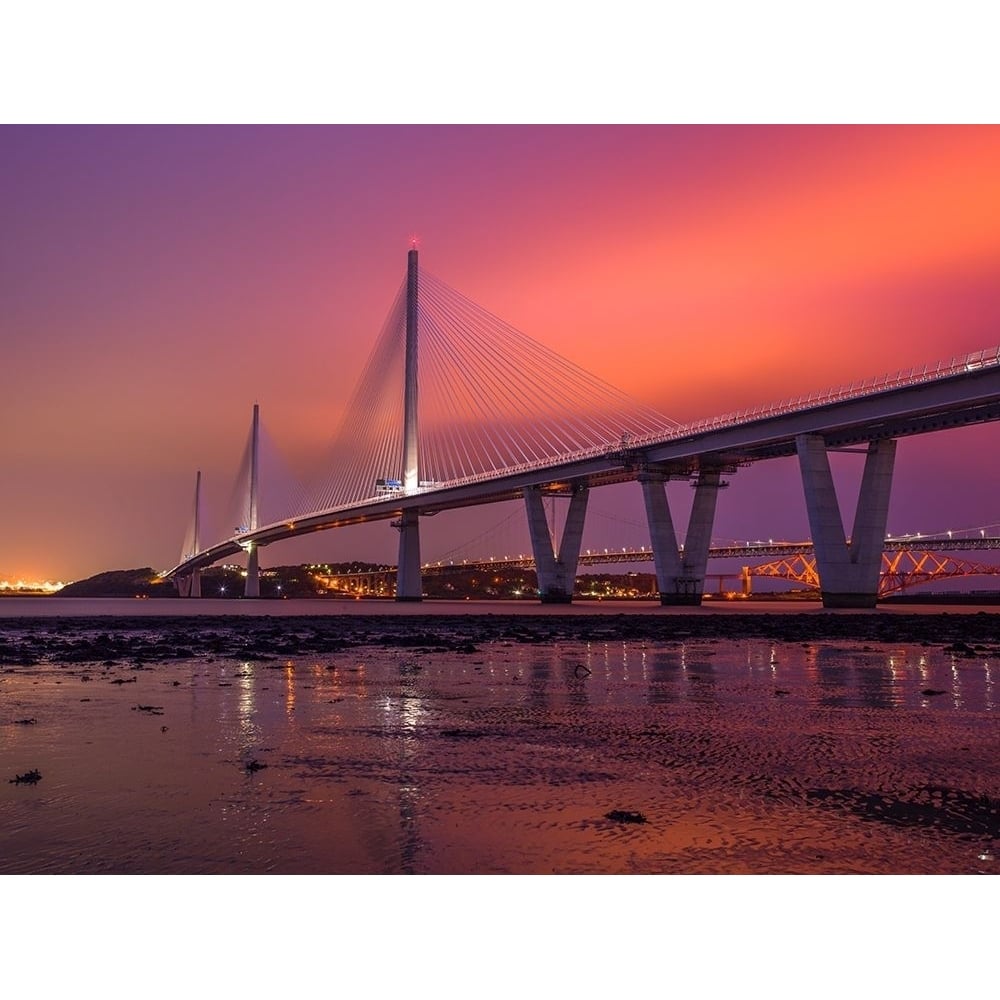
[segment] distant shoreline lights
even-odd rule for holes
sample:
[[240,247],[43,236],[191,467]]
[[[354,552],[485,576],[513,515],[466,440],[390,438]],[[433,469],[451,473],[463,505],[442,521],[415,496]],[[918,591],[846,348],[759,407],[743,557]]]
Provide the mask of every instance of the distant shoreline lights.
[[53,594],[64,588],[68,584],[58,581],[30,581],[20,580],[14,581],[0,580],[0,595],[7,594]]

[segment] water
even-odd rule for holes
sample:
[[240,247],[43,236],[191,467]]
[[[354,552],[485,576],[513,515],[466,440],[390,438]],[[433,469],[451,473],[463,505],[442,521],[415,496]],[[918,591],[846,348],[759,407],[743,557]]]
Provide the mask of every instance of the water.
[[886,605],[869,612],[850,610],[825,611],[817,602],[748,600],[709,602],[700,607],[662,607],[657,601],[578,601],[571,605],[541,605],[534,601],[430,601],[419,603],[396,603],[391,600],[307,599],[276,600],[172,599],[64,598],[56,596],[2,596],[0,600],[0,620],[7,618],[125,616],[159,617],[164,616],[214,616],[273,617],[330,615],[369,616],[421,616],[429,614],[500,615],[706,615],[714,616],[753,613],[777,614],[856,615],[861,614],[894,615],[983,614],[982,605]]
[[[343,648],[238,659],[205,651],[213,640],[232,645],[252,623],[209,621],[191,631],[197,654],[183,658],[76,662],[70,653],[94,632],[94,621],[35,622],[59,654],[0,670],[0,872],[299,873],[605,872],[776,873],[995,873],[1000,842],[1000,764],[996,699],[999,648],[957,653],[925,639],[890,643],[682,637],[576,641],[564,631],[551,641],[482,624],[482,638],[467,649],[430,639],[423,646],[405,646],[407,626],[377,642],[377,632]],[[340,602],[322,607],[331,614],[427,614],[428,607]],[[306,621],[275,619],[267,629],[303,643],[311,631]],[[153,620],[117,637],[136,644],[156,641],[163,631]],[[179,602],[118,601],[147,614],[177,613]],[[225,602],[225,612],[274,614],[272,602]],[[316,602],[280,602],[298,614],[315,614]],[[37,784],[8,782],[35,767],[43,776]],[[644,823],[608,819],[616,811],[641,815]],[[105,602],[84,601],[79,615],[94,615]],[[351,618],[342,618],[344,636],[359,635]],[[17,638],[17,624],[6,621],[5,636]],[[114,619],[98,623],[114,636]]]

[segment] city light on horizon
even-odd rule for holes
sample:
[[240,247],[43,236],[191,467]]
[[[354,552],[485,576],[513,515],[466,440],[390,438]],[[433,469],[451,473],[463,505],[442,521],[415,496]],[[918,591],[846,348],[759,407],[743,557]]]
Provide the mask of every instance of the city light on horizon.
[[58,592],[68,585],[68,582],[46,580],[42,581],[18,579],[14,581],[0,580],[0,593],[19,593],[28,594],[32,593],[53,594]]

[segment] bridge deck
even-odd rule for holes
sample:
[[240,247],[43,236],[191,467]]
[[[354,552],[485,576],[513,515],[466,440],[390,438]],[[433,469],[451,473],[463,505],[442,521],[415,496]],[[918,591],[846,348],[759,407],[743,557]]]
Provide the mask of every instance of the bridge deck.
[[794,454],[798,434],[822,435],[829,448],[852,447],[874,440],[909,436],[1000,419],[1000,350],[993,349],[928,368],[914,370],[794,401],[678,427],[654,438],[610,444],[605,448],[555,458],[545,462],[419,489],[407,495],[369,498],[348,505],[298,516],[225,540],[189,558],[163,575],[168,578],[203,568],[247,548],[250,543],[261,546],[306,533],[396,517],[411,509],[427,513],[519,498],[525,487],[540,485],[554,491],[567,490],[579,482],[594,486],[633,480],[641,473],[653,470],[672,477],[685,477],[704,467],[723,469]]

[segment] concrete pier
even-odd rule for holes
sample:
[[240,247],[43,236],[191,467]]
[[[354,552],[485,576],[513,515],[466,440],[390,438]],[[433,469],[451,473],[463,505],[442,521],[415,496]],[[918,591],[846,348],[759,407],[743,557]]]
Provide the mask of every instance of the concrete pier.
[[418,602],[422,600],[422,582],[420,557],[419,514],[414,510],[408,510],[403,512],[398,522],[394,522],[400,532],[397,568],[396,600],[402,602]]
[[643,473],[638,477],[643,492],[661,606],[699,606],[702,600],[718,492],[722,485],[719,470],[706,469],[700,473],[695,486],[695,494],[683,549],[679,548],[665,488],[665,476],[655,473]]
[[201,570],[194,570],[190,575],[180,576],[175,577],[175,581],[179,597],[184,598],[201,598],[202,594],[201,589]]
[[570,498],[567,518],[557,552],[544,507],[541,488],[537,486],[524,488],[524,495],[529,531],[535,563],[539,595],[542,603],[568,604],[572,601],[589,493],[588,487],[581,485],[575,488]]
[[260,598],[259,548],[254,544],[248,549],[247,562],[247,575],[245,583],[244,594],[244,598]]
[[822,435],[802,435],[795,437],[823,604],[828,608],[872,608],[876,606],[893,472],[896,442],[890,439],[871,441],[866,450],[865,465],[855,513],[853,530],[849,541],[845,536],[843,522],[830,468],[828,452]]

